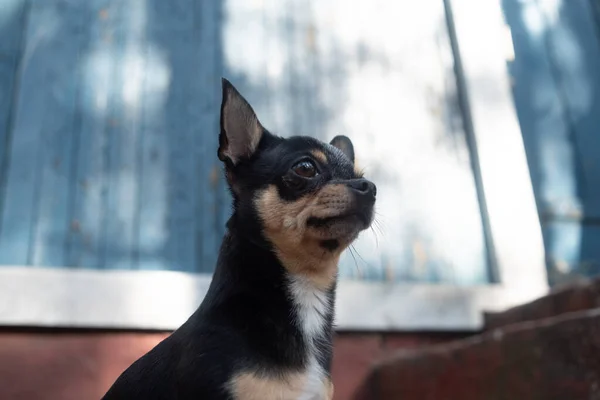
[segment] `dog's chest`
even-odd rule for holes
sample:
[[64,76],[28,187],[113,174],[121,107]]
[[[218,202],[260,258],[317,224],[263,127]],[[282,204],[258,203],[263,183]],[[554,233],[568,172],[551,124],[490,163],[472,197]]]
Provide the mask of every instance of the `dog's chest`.
[[328,296],[326,292],[315,287],[311,282],[304,278],[300,277],[293,277],[290,282],[290,289],[296,313],[296,322],[310,347],[322,332],[325,327],[327,315],[329,311],[330,305]]
[[289,283],[290,294],[293,302],[293,311],[295,323],[302,333],[306,342],[307,364],[302,370],[291,372],[282,376],[266,376],[256,371],[244,371],[234,377],[228,384],[230,389],[236,400],[263,400],[267,399],[280,400],[319,400],[330,399],[332,394],[332,387],[326,372],[319,362],[317,342],[327,327],[327,320],[331,305],[330,300],[326,292],[316,289],[313,285],[301,278],[292,278]]
[[316,342],[323,333],[327,323],[327,316],[331,306],[330,301],[326,292],[315,287],[307,280],[301,277],[293,277],[290,283],[290,290],[295,308],[295,313],[296,323],[303,335],[307,346],[308,357],[309,361],[305,373],[305,383],[302,395],[298,398],[304,400],[310,400],[322,398],[323,394],[323,390],[326,378],[326,374],[322,367],[318,362]]

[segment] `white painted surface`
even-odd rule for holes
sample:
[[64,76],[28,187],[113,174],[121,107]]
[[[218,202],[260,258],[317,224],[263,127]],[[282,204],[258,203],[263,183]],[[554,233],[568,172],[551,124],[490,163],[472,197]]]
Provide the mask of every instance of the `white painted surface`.
[[[81,327],[172,330],[181,325],[199,306],[210,284],[210,276],[166,271],[102,271],[25,267],[2,267],[0,271],[0,324],[10,326]],[[497,311],[514,304],[509,288],[493,285],[465,288],[447,285],[413,285],[341,280],[339,284],[336,308],[336,325],[339,330],[472,330],[482,328],[482,311]]]
[[506,29],[503,19],[500,2],[469,0],[448,0],[452,7],[471,111],[492,235],[495,247],[500,282],[509,289],[507,294],[512,302],[523,302],[544,294],[548,290],[543,241],[523,142],[511,94],[504,49]]

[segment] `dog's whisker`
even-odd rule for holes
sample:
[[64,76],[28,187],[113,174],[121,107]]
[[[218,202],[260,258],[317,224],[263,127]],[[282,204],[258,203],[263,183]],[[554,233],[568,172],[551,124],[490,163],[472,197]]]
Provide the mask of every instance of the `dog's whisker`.
[[380,234],[382,235],[384,234],[383,230],[382,223],[378,218],[374,219],[372,224],[371,226],[376,228],[378,229]]
[[383,235],[384,234],[383,229],[378,221],[374,221],[377,223],[374,224],[374,228],[376,228],[378,230],[379,234]]
[[379,249],[379,244],[377,232],[375,230],[373,226],[371,226],[370,229],[373,233],[373,235],[375,239],[376,244],[376,248]]
[[351,245],[349,248],[350,253],[354,261],[355,265],[355,269],[357,274],[360,275],[360,269],[358,266],[358,265],[353,249],[355,248]]
[[367,267],[372,268],[373,268],[373,265],[365,260],[360,254],[356,248],[355,248],[354,245],[350,246],[354,249],[354,251],[356,254]]

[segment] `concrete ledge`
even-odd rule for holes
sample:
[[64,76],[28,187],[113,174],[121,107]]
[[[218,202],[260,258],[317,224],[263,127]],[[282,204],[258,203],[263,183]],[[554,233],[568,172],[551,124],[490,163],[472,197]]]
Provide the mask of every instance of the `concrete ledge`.
[[[91,270],[60,268],[4,267],[0,268],[0,325],[16,326],[172,330],[180,326],[196,309],[209,288],[211,276],[167,271],[147,271]],[[523,296],[501,285],[486,285],[470,287],[354,281],[339,282],[336,309],[336,328],[341,331],[477,331],[483,329],[483,312],[488,311],[501,311],[517,304]],[[539,293],[531,291],[530,296],[537,297]]]

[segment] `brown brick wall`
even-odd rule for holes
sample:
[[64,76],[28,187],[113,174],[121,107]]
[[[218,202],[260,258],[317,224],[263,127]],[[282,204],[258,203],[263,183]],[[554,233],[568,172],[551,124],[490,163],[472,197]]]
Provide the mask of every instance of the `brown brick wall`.
[[[0,400],[76,400],[99,399],[121,372],[136,359],[166,337],[168,333],[69,331],[15,330],[0,331]],[[346,334],[337,335],[335,342],[333,376],[336,389],[336,400],[345,400],[351,398],[375,360],[393,350],[417,348],[424,345],[443,342],[462,336],[458,334],[432,334],[418,333],[396,334]]]

